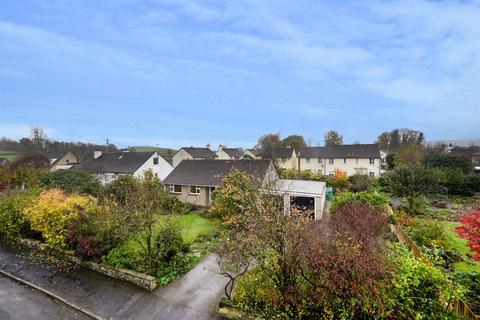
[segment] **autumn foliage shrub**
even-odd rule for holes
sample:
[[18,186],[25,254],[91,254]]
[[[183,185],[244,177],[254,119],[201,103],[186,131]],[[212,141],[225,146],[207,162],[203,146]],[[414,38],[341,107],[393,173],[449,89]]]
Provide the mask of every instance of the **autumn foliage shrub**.
[[43,191],[32,203],[30,207],[26,209],[26,215],[30,222],[32,230],[40,231],[48,246],[58,249],[66,249],[67,245],[66,240],[67,228],[72,221],[81,214],[88,214],[99,209],[95,198],[88,196],[81,196],[77,195],[69,196],[57,189]]
[[461,218],[461,222],[463,225],[456,228],[457,233],[463,238],[467,239],[468,243],[472,250],[476,253],[475,260],[480,261],[480,210],[477,210]]

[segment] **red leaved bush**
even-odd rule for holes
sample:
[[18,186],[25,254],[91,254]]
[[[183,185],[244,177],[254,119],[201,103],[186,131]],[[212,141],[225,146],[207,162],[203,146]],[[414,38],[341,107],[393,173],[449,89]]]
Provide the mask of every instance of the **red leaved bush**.
[[463,225],[456,228],[457,233],[463,238],[467,239],[468,243],[472,250],[476,253],[475,260],[480,261],[480,210],[477,210],[461,218],[461,222]]

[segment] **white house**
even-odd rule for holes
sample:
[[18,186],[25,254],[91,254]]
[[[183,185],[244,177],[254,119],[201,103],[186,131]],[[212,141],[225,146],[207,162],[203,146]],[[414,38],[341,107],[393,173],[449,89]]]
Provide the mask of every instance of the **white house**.
[[109,152],[95,151],[93,156],[72,168],[76,169],[86,171],[96,175],[103,184],[109,183],[115,180],[120,176],[130,174],[139,178],[143,178],[145,172],[151,170],[154,175],[162,181],[172,172],[173,168],[169,163],[156,152],[131,152],[127,151],[121,152]]
[[243,158],[243,150],[240,148],[229,148],[222,146],[224,145],[219,145],[218,149],[216,153],[216,159],[219,160],[239,160]]
[[349,176],[360,174],[378,177],[380,176],[381,158],[380,151],[377,144],[353,144],[351,145],[337,145],[321,147],[310,147],[302,148],[299,157],[299,170],[307,170],[319,173],[323,175],[333,175],[336,169],[344,172]]
[[253,160],[257,159],[261,159],[261,157],[259,151],[255,149],[247,149],[244,151],[243,158],[246,159],[253,159]]
[[294,148],[288,147],[284,147],[280,148],[272,148],[264,149],[261,154],[261,159],[271,159],[275,164],[278,168],[286,170],[290,169],[297,170],[298,168],[298,160],[297,155]]
[[192,147],[183,147],[174,154],[172,160],[173,167],[179,166],[177,165],[184,160],[200,160],[215,159],[216,155],[214,152],[207,147],[202,148]]

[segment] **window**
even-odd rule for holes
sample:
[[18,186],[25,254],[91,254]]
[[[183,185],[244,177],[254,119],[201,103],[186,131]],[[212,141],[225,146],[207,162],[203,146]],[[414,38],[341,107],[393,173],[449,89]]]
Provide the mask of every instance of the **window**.
[[154,165],[158,165],[159,161],[159,159],[160,158],[157,157],[153,158],[153,163]]
[[329,171],[329,174],[327,175],[332,176],[334,175],[334,171]]
[[69,164],[70,160],[68,159],[66,159],[66,164]]
[[374,158],[370,158],[369,161],[370,164],[375,164],[375,159]]
[[374,175],[375,177],[375,173],[373,172],[369,172],[369,176],[373,177]]
[[356,164],[358,164],[358,158],[356,158]]
[[322,163],[322,159],[320,158],[318,158],[318,163]]
[[347,163],[347,159],[345,157],[344,159],[344,164],[346,164]]
[[306,158],[306,163],[309,164],[310,162],[310,158]]
[[190,186],[190,194],[192,195],[196,195],[200,194],[200,187],[198,186]]
[[155,177],[158,177],[158,173],[155,173]]
[[329,159],[329,164],[334,164],[334,159],[332,158]]
[[170,192],[173,193],[181,193],[182,189],[181,191],[181,185],[172,185],[168,186],[170,187]]

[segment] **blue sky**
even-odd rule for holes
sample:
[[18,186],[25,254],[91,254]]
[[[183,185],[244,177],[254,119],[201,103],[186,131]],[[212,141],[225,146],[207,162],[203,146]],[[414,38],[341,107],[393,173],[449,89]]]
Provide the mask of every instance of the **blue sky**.
[[480,1],[394,1],[242,0],[220,1],[180,0],[132,0],[72,1],[66,0],[0,1],[0,136],[18,138],[28,134],[30,126],[41,126],[52,139],[103,142],[107,136],[118,145],[157,145],[173,147],[224,143],[233,146],[252,146],[260,135],[269,132],[279,132],[283,135],[302,134],[314,144],[321,143],[325,131],[334,129],[344,134],[345,142],[371,142],[383,131],[403,126],[423,130],[429,140],[480,138]]

